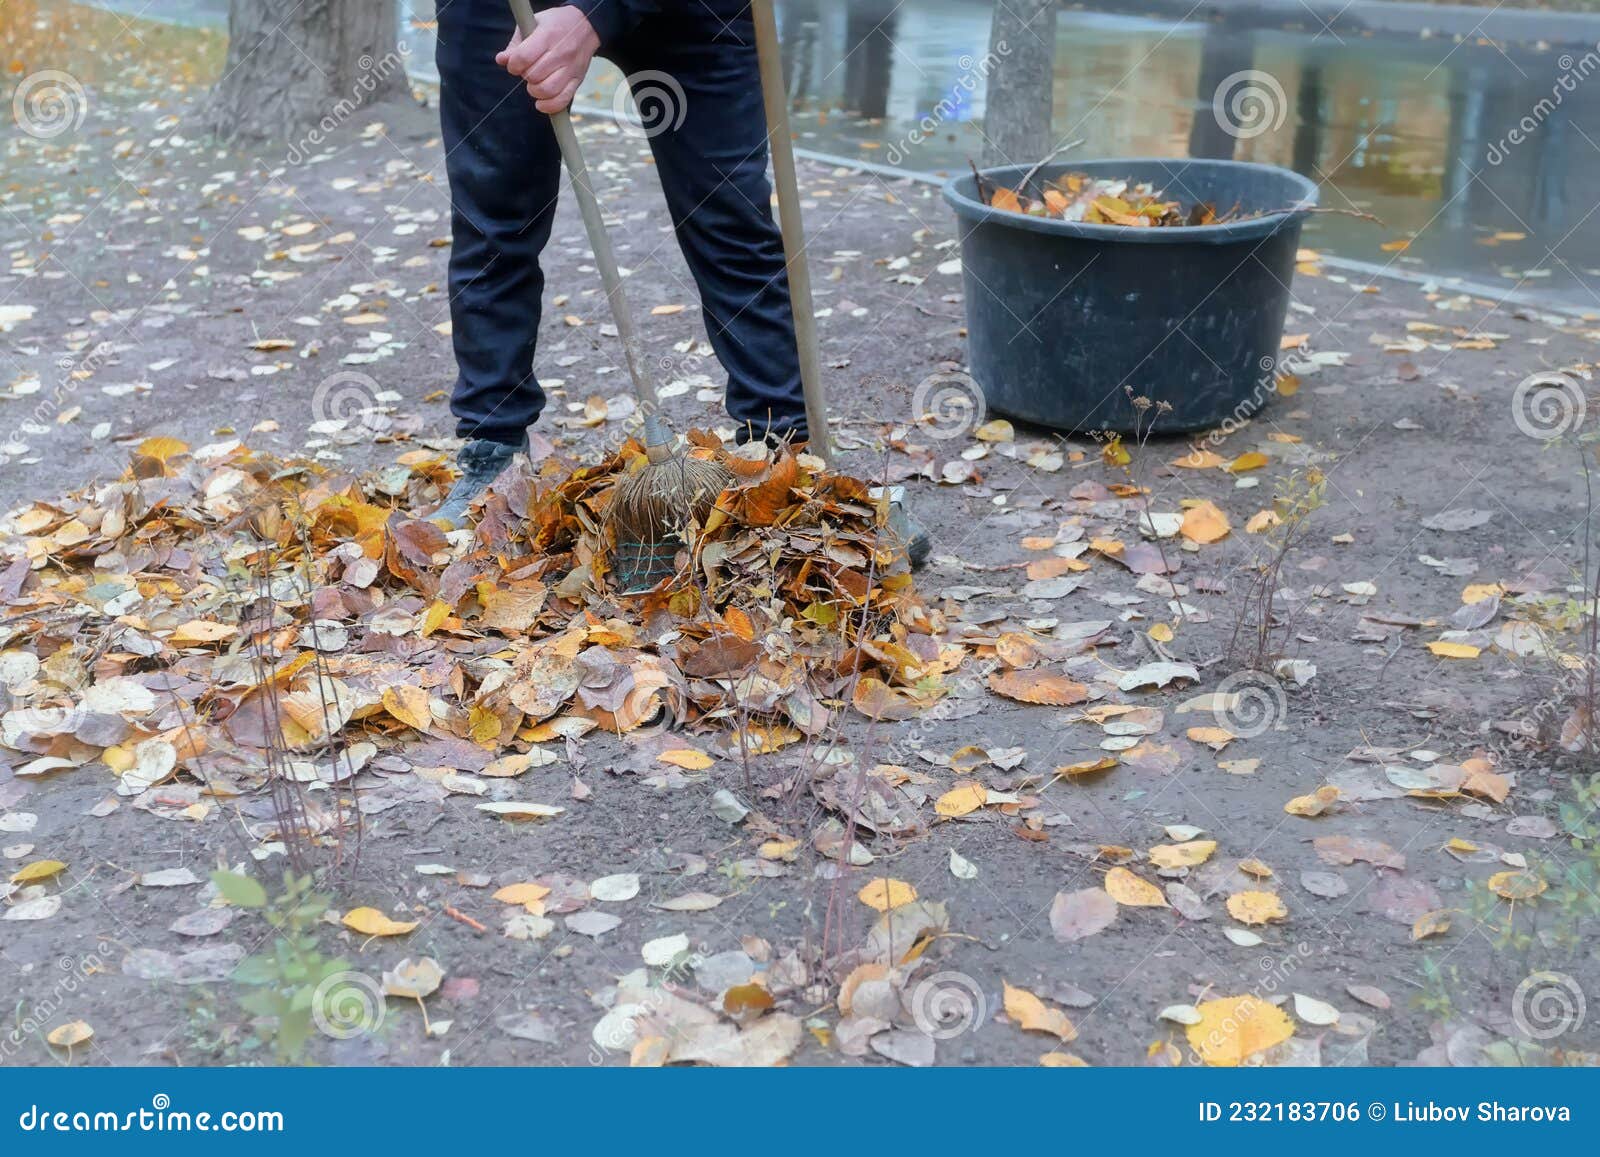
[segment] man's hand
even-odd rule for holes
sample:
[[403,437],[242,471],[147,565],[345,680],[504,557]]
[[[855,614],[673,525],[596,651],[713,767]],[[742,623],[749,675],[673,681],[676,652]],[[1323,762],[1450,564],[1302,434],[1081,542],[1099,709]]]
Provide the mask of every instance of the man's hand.
[[526,40],[516,32],[506,49],[496,55],[496,63],[524,81],[539,110],[548,114],[565,109],[572,101],[600,44],[598,37],[583,11],[568,4],[538,13],[536,32]]

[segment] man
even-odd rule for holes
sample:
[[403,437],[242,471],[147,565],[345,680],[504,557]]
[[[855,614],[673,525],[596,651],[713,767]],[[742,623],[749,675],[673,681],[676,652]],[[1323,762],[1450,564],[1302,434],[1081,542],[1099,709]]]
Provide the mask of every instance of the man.
[[466,526],[469,506],[511,461],[546,402],[533,369],[544,279],[538,258],[550,235],[562,176],[561,156],[547,115],[570,105],[595,54],[603,54],[630,78],[642,72],[669,76],[683,98],[649,140],[675,232],[698,288],[709,341],[727,374],[726,409],[739,424],[739,439],[807,439],[806,419],[781,235],[771,215],[766,126],[749,0],[578,0],[542,9],[534,35],[521,39],[505,0],[439,0],[437,65],[441,80],[441,118],[452,204],[453,245],[449,275],[454,348],[459,372],[450,404],[464,445],[459,454],[460,477],[433,519],[452,527]]

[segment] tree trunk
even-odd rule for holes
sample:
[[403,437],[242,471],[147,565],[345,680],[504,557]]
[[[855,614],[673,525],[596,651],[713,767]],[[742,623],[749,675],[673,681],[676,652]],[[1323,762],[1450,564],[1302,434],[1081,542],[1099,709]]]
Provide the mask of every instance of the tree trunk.
[[1045,156],[1056,144],[1051,132],[1056,9],[1056,0],[1001,0],[995,4],[989,48],[990,70],[987,83],[984,125],[985,144],[981,163],[985,166],[1033,163]]
[[367,106],[409,92],[403,51],[398,40],[395,0],[230,0],[229,43],[224,75],[212,91],[207,115],[211,128],[224,139],[293,141],[291,149],[308,155],[346,119]]

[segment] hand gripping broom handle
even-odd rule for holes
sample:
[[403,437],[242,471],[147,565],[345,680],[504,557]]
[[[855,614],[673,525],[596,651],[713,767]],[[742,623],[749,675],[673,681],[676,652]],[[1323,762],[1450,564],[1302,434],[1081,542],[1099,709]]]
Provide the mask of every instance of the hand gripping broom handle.
[[828,462],[832,454],[811,289],[789,116],[787,87],[784,80],[776,20],[771,0],[752,0],[752,9],[783,243],[787,262],[790,297],[809,432],[809,452]]
[[[670,437],[661,419],[655,389],[645,372],[645,362],[600,205],[593,190],[587,168],[569,111],[564,109],[551,115],[552,126],[579,205],[588,237],[622,344],[628,371],[644,417],[647,446],[665,445]],[[523,38],[531,36],[538,25],[529,0],[509,0],[510,8]]]

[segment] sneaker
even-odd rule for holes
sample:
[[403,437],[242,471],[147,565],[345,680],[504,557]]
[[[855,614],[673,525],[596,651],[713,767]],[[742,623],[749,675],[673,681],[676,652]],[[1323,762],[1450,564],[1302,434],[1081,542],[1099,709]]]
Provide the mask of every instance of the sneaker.
[[888,488],[890,501],[889,516],[889,529],[904,547],[909,565],[912,570],[919,570],[924,566],[931,554],[931,537],[925,526],[911,513],[905,501],[903,487],[895,486]]
[[905,516],[907,553],[912,570],[920,570],[927,562],[931,554],[931,536],[926,527],[907,509],[902,508]]
[[447,530],[463,529],[469,525],[468,512],[473,501],[482,495],[510,464],[514,456],[525,447],[474,438],[466,442],[458,452],[457,463],[461,472],[444,501],[428,519]]

